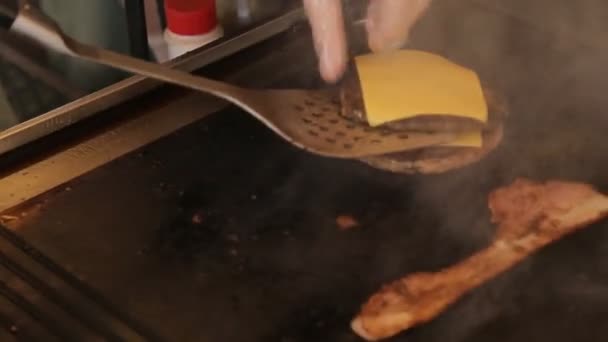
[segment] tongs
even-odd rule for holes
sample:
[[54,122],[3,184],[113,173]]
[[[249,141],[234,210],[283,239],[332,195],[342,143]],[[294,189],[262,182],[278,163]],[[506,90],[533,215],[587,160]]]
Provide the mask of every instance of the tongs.
[[[340,115],[341,108],[337,89],[306,90],[300,89],[270,90],[248,89],[194,75],[159,64],[142,60],[79,42],[65,34],[57,24],[32,5],[26,2],[15,14],[10,31],[30,38],[44,46],[58,52],[169,83],[189,88],[221,98],[243,109],[288,142],[309,152],[327,157],[344,158],[359,158],[417,149],[433,145],[443,144],[454,140],[457,135],[450,133],[434,133],[412,132],[406,134],[368,126],[348,119]],[[11,11],[3,11],[5,16],[11,15]]]

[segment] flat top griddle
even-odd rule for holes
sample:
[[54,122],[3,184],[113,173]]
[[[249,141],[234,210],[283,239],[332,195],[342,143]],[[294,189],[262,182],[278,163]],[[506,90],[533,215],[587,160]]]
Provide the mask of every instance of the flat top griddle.
[[[226,110],[76,180],[51,197],[17,230],[20,235],[74,277],[63,280],[54,269],[50,284],[89,301],[94,292],[104,298],[95,300],[94,310],[109,301],[100,332],[69,319],[65,309],[55,308],[55,325],[71,336],[138,335],[141,339],[179,341],[358,341],[348,323],[365,299],[382,284],[414,271],[434,270],[452,264],[486,245],[493,235],[487,204],[488,192],[517,178],[582,180],[608,192],[608,145],[604,143],[603,130],[608,124],[605,79],[599,71],[607,57],[605,51],[546,34],[504,16],[475,7],[466,10],[472,18],[493,15],[494,25],[504,28],[500,36],[480,32],[477,27],[448,25],[460,19],[449,5],[422,23],[413,43],[417,47],[438,51],[474,66],[508,96],[512,114],[503,144],[489,158],[462,170],[434,176],[402,176],[375,170],[355,161],[335,160],[308,155],[287,145],[247,115],[235,109]],[[608,223],[599,223],[559,242],[468,295],[433,322],[396,337],[390,341],[599,341],[608,331]],[[0,306],[0,324],[19,338],[21,332],[47,336],[49,321],[32,319],[21,306],[8,305],[7,295],[0,292],[7,305]],[[31,248],[16,249],[13,235],[2,230],[0,242],[15,250],[7,254],[10,261],[17,253],[30,270],[36,255]],[[276,85],[306,85],[317,81],[308,58],[300,70]],[[39,289],[32,292],[17,286],[17,292],[30,296],[33,307],[46,312],[49,308],[39,303],[53,297]],[[335,222],[337,215],[352,215],[362,226],[341,232]],[[440,22],[452,29],[439,35],[452,43],[432,39]],[[477,48],[453,48],[475,36]],[[110,320],[126,322],[122,328],[105,324]],[[35,276],[44,279],[48,263]],[[95,290],[80,289],[83,284]]]

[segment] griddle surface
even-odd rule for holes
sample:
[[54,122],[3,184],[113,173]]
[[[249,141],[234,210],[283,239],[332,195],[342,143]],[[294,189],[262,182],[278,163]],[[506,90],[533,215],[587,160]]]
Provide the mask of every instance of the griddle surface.
[[[437,176],[399,176],[375,170],[357,162],[319,158],[292,148],[242,112],[231,108],[81,178],[47,202],[36,218],[22,228],[19,234],[169,341],[358,341],[348,323],[365,299],[382,284],[414,271],[431,271],[452,264],[488,244],[494,231],[487,208],[488,192],[517,178],[581,180],[608,192],[608,147],[603,136],[608,123],[605,80],[598,71],[606,61],[604,52],[587,47],[572,51],[578,42],[559,40],[496,15],[493,19],[511,30],[491,61],[477,54],[493,36],[481,33],[480,49],[450,49],[445,42],[414,38],[417,46],[443,51],[476,67],[509,96],[512,112],[504,143],[490,157],[471,167]],[[395,337],[392,341],[599,341],[608,331],[608,222],[588,228],[549,247],[462,299],[435,321]],[[334,218],[343,214],[354,216],[362,225],[350,231],[339,231]],[[430,19],[421,25],[420,37],[432,34]],[[459,30],[462,40],[478,31],[465,27]],[[469,16],[482,16],[481,9],[470,10]]]

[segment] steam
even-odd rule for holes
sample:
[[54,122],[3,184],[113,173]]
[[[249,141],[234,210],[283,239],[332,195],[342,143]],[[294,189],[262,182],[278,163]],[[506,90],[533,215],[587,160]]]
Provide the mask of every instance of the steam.
[[[368,274],[370,278],[392,280],[413,271],[434,270],[455,262],[488,244],[494,235],[494,227],[490,222],[487,198],[490,191],[519,177],[538,179],[563,179],[587,182],[600,187],[608,187],[605,169],[608,152],[603,132],[608,125],[606,90],[608,82],[602,71],[608,56],[608,45],[605,41],[607,4],[598,0],[579,1],[446,1],[436,0],[412,33],[409,47],[437,52],[478,72],[483,82],[505,96],[510,109],[510,116],[506,123],[506,136],[500,147],[484,160],[463,169],[436,176],[416,178],[410,186],[414,194],[402,208],[410,213],[386,217],[377,226],[400,225],[402,230],[383,246],[382,253],[371,257],[372,268]],[[475,293],[449,313],[439,329],[427,329],[423,334],[448,336],[452,340],[465,339],[497,318],[513,316],[518,307],[508,303],[525,295],[522,279],[534,277],[536,259],[531,259]],[[393,247],[401,243],[402,250]],[[537,290],[537,298],[544,298]]]

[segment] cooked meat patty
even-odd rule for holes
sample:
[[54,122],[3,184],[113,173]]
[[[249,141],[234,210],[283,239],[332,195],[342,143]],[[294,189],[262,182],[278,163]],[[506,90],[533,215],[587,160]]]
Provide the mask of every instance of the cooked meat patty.
[[503,125],[498,125],[492,130],[483,132],[482,136],[483,144],[481,148],[469,147],[460,147],[444,146],[432,147],[400,153],[369,157],[361,159],[361,161],[373,167],[384,170],[396,173],[417,174],[434,174],[441,173],[460,168],[476,162],[482,159],[498,146],[503,136]]
[[[488,124],[474,119],[442,114],[443,113],[431,113],[427,114],[387,123],[381,126],[398,131],[405,131],[442,132],[446,131],[451,132],[466,132],[475,129],[481,129],[496,123],[502,121],[500,117],[493,118],[490,115]],[[340,93],[341,109],[341,115],[352,120],[364,123],[368,122],[364,104],[363,96],[359,78],[355,67],[343,79]],[[487,89],[483,88],[487,100],[493,98],[493,94],[487,93]],[[493,113],[495,117],[498,113]]]
[[[482,129],[483,144],[481,148],[469,147],[437,146],[411,151],[364,158],[360,160],[373,167],[397,173],[422,173],[426,174],[439,173],[462,167],[480,160],[497,147],[503,136],[503,123],[507,115],[507,107],[504,101],[487,87],[484,87],[484,95],[488,104],[489,112],[489,119],[486,125],[476,120],[445,115],[425,115],[405,120],[388,123],[384,125],[387,129],[395,131],[456,132],[465,132],[477,129]],[[341,106],[343,116],[359,122],[367,122],[363,102],[360,84],[355,72],[351,71],[345,78],[341,93]]]

